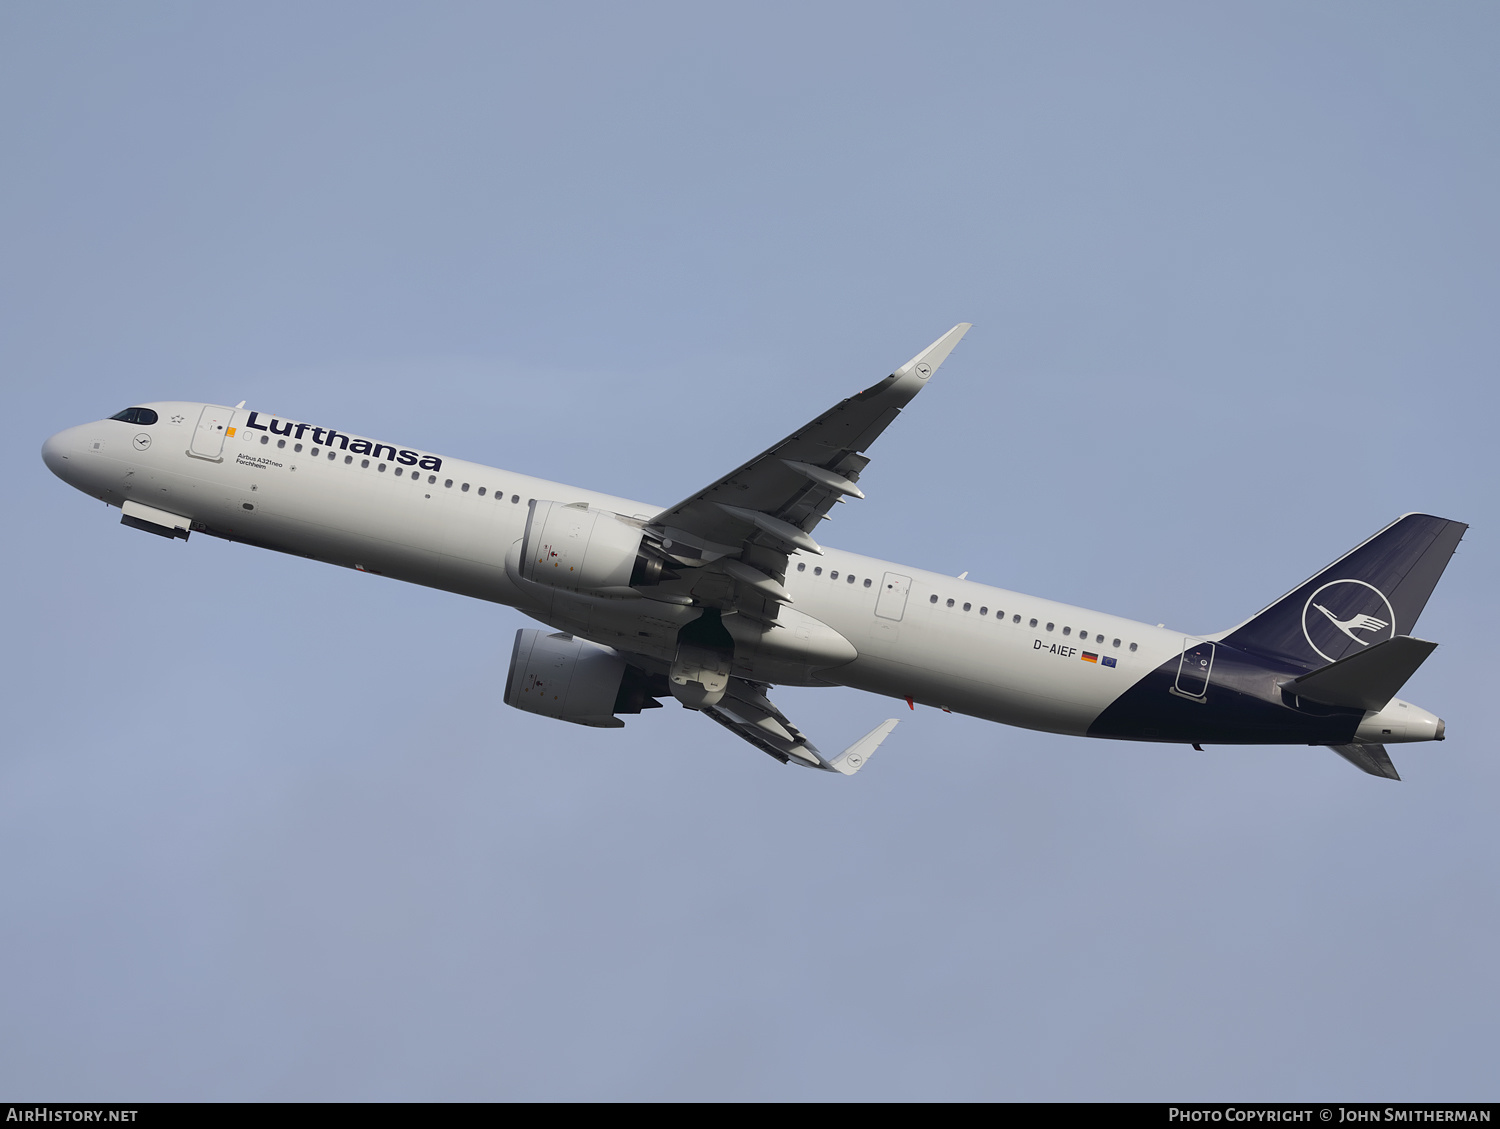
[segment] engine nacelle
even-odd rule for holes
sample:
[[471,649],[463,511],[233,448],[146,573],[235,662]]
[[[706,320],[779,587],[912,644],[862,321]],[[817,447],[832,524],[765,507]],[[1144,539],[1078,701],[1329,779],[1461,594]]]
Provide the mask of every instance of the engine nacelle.
[[527,712],[593,727],[621,728],[624,724],[614,713],[640,713],[642,709],[660,707],[651,694],[667,692],[664,678],[655,678],[629,665],[617,652],[564,633],[550,634],[533,628],[517,631],[503,702]]
[[578,590],[606,590],[654,584],[671,575],[657,556],[643,549],[644,531],[611,513],[589,508],[586,503],[565,504],[538,499],[531,507],[521,547],[520,572],[525,581]]

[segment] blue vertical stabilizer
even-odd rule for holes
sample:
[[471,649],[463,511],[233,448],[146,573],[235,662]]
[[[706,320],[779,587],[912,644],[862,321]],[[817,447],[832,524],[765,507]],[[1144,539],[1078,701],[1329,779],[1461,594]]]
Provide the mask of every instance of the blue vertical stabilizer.
[[1294,669],[1315,670],[1401,635],[1409,635],[1468,525],[1425,514],[1406,514],[1222,638],[1224,643],[1285,663]]

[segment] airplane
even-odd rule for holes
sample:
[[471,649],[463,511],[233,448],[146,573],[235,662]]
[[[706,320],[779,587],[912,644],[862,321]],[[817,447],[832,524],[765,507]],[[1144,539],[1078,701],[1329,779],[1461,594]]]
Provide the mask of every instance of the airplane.
[[776,760],[846,775],[858,772],[898,723],[889,718],[835,755],[825,754],[770,701],[774,685],[845,686],[1014,726],[1080,737],[1183,744],[1327,746],[1370,775],[1400,780],[1386,745],[1445,739],[1443,719],[1395,696],[1436,646],[1410,633],[1468,526],[1420,512],[1404,515],[1234,628],[1204,635],[1172,630],[820,545],[813,533],[835,504],[858,499],[869,448],[929,382],[971,326],[962,322],[885,378],[845,400],[729,473],[666,508],[338,431],[275,413],[201,402],[152,402],[54,434],[42,445],[43,462],[65,483],[122,511],[122,525],[173,540],[205,534],[514,607],[552,630],[518,629],[503,697],[508,706],[562,721],[609,729],[669,698],[706,716]]

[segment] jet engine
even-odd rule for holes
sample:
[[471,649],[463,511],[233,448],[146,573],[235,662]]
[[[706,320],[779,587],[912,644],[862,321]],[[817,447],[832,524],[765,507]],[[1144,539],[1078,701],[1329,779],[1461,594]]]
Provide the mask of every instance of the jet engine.
[[625,725],[615,714],[638,714],[644,709],[661,707],[652,695],[670,693],[665,676],[650,674],[630,665],[615,651],[564,633],[549,634],[533,628],[517,631],[503,702],[527,712],[593,727],[614,728]]
[[575,590],[603,590],[647,586],[677,577],[666,565],[664,558],[653,551],[641,528],[610,512],[592,509],[585,503],[566,504],[539,500],[532,504],[523,538],[520,565],[524,580]]

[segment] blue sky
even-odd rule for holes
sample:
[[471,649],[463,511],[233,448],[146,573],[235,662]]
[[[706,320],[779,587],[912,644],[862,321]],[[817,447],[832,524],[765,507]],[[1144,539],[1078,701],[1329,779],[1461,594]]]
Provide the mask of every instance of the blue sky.
[[[1477,1099],[1494,1097],[1500,863],[1493,803],[1500,775],[1483,710],[1495,686],[1494,435],[1500,248],[1495,9],[1483,4],[615,5],[9,4],[0,13],[0,356],[11,436],[0,455],[12,492],[0,792],[0,1092],[31,1099]],[[780,767],[689,712],[669,707],[602,733],[522,715],[499,701],[519,613],[229,544],[144,538],[46,472],[37,449],[50,432],[153,398],[237,402],[648,501],[674,502],[903,361],[959,319],[976,326],[925,394],[875,446],[864,490],[819,537],[837,546],[1201,633],[1237,622],[1402,512],[1423,509],[1473,525],[1419,628],[1442,644],[1403,694],[1448,720],[1447,743],[1392,751],[1404,783],[1375,781],[1319,748],[1188,749],[1062,739],[919,710],[852,781]],[[835,749],[892,713],[892,704],[854,691],[793,691],[777,701],[818,744]]]

